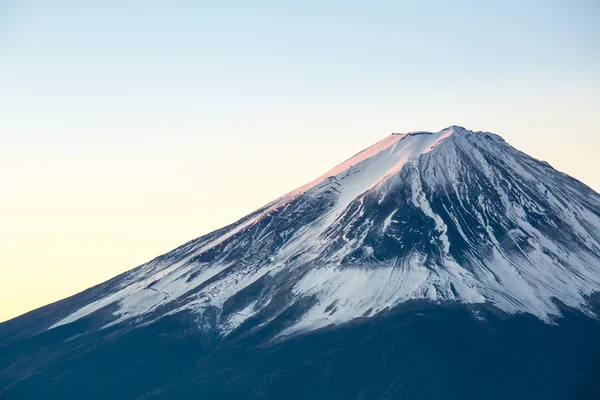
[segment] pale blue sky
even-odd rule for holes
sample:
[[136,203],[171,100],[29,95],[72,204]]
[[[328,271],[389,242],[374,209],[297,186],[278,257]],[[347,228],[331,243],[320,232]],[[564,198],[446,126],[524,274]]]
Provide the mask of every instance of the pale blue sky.
[[280,195],[303,184],[391,132],[440,129],[453,124],[498,133],[515,146],[600,190],[600,170],[597,161],[600,145],[600,1],[245,1],[52,1],[0,0],[0,287],[0,320],[75,292],[132,267],[179,244],[232,221]]
[[[9,118],[2,118],[3,130],[20,134],[11,143],[34,139],[61,147],[103,143],[112,147],[111,137],[123,137],[111,124],[170,123],[175,119],[186,128],[191,124],[217,123],[212,133],[218,133],[218,121],[258,113],[259,117],[308,118],[325,113],[355,114],[359,110],[397,114],[399,130],[411,99],[424,104],[428,98],[452,98],[462,102],[464,96],[488,98],[497,91],[500,97],[524,96],[515,90],[533,91],[585,87],[598,88],[600,64],[600,3],[596,1],[363,1],[300,1],[252,1],[207,2],[197,1],[35,1],[22,0],[0,2],[0,105]],[[97,143],[93,134],[87,134],[81,125],[109,124]],[[130,129],[128,136],[140,138],[154,134],[144,129]],[[171,132],[175,136],[186,134],[184,129]],[[465,123],[457,114],[455,123]]]

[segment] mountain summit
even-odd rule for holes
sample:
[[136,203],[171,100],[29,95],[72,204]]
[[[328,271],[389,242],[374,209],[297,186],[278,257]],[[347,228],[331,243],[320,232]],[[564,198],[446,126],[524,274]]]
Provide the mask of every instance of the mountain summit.
[[390,135],[311,182],[269,204],[232,225],[195,240],[104,285],[100,296],[52,324],[52,329],[111,306],[113,317],[107,326],[132,319],[141,324],[181,310],[192,310],[207,328],[227,334],[247,321],[247,327],[269,322],[288,309],[302,308],[281,334],[300,332],[375,314],[411,299],[491,304],[508,313],[527,312],[547,321],[560,314],[556,300],[590,314],[585,297],[600,289],[600,197],[583,184],[510,147],[499,136],[452,126],[437,133],[417,132]]
[[[334,332],[323,328],[350,329],[348,323],[374,323],[392,312],[421,305],[462,308],[478,323],[485,324],[486,319],[517,320],[531,314],[542,330],[559,324],[566,309],[587,321],[596,321],[595,295],[600,289],[600,196],[584,184],[511,147],[498,135],[452,126],[438,132],[393,133],[314,180],[226,227],[208,234],[87,291],[0,325],[0,348],[14,349],[38,341],[73,350],[74,343],[106,342],[122,335],[140,334],[186,315],[186,329],[197,329],[200,336],[221,343],[233,343],[244,338],[260,337],[259,343],[290,343],[309,332]],[[33,355],[27,365],[14,352],[1,374],[14,378],[35,366]],[[46,362],[56,360],[49,355]]]

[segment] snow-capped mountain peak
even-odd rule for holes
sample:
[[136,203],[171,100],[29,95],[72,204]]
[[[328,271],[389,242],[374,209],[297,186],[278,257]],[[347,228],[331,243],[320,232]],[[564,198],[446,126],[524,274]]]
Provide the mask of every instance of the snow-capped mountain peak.
[[279,337],[378,314],[409,300],[448,301],[469,304],[489,304],[507,313],[531,313],[547,322],[560,313],[557,302],[592,315],[587,306],[587,297],[600,289],[600,196],[581,183],[516,150],[494,134],[452,126],[438,132],[393,133],[314,180],[289,193],[231,225],[190,242],[91,290],[90,299],[51,324],[51,329],[99,312],[110,313],[106,326],[126,321],[142,325],[185,310],[194,312],[201,327],[227,334],[242,327],[251,330],[277,323]]

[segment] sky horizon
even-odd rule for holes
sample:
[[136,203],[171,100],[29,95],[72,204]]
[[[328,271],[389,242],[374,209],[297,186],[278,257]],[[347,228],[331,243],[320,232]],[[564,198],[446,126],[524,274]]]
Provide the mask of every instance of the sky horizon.
[[81,291],[150,260],[186,242],[232,222],[276,198],[308,182],[392,132],[437,131],[452,125],[499,134],[511,145],[600,191],[600,169],[596,161],[600,140],[600,4],[593,1],[508,1],[496,4],[471,1],[431,2],[304,2],[300,5],[274,1],[213,3],[202,2],[110,1],[94,4],[17,0],[0,3],[0,274],[0,322]]

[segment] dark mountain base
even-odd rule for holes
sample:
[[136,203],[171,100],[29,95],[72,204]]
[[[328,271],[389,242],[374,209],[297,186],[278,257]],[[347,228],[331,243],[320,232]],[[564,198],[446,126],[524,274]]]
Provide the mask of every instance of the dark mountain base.
[[541,399],[599,399],[600,393],[600,322],[566,310],[558,326],[545,324],[528,315],[503,317],[490,312],[482,312],[486,321],[476,320],[469,311],[461,307],[425,306],[359,321],[337,328],[326,329],[275,344],[265,344],[266,331],[249,336],[219,340],[197,329],[190,315],[180,314],[162,319],[151,325],[131,330],[124,334],[106,330],[63,341],[84,325],[86,320],[35,336],[24,343],[0,346],[0,398],[5,399],[250,399]]

